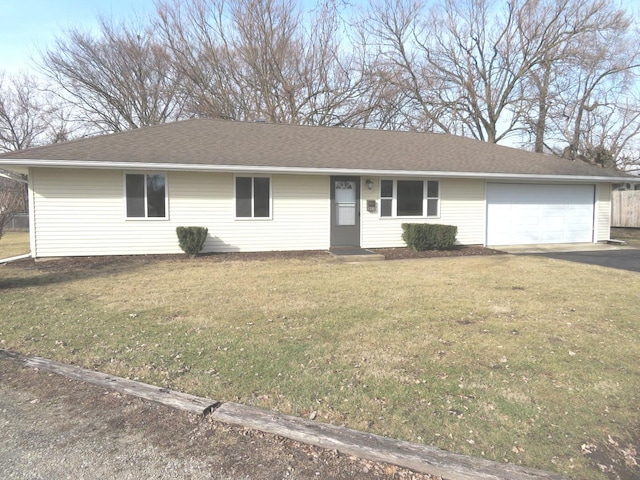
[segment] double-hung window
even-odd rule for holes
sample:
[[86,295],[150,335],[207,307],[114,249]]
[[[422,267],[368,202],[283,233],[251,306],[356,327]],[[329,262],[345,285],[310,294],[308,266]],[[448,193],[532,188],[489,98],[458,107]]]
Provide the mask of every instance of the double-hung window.
[[249,177],[237,176],[235,179],[235,208],[236,218],[271,218],[271,202],[270,177]]
[[439,216],[439,182],[430,180],[381,180],[380,185],[380,213],[382,217],[435,217]]
[[166,176],[162,174],[125,174],[126,218],[148,218],[167,219],[167,199]]

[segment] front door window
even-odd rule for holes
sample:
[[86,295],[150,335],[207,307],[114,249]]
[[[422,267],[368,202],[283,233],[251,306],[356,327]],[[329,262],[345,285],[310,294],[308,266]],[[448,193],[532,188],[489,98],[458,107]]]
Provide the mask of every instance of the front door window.
[[335,191],[336,225],[341,226],[356,225],[356,183],[353,181],[335,181]]
[[360,183],[361,179],[358,177],[344,177],[330,177],[330,199],[331,203],[330,212],[330,243],[331,247],[360,247]]

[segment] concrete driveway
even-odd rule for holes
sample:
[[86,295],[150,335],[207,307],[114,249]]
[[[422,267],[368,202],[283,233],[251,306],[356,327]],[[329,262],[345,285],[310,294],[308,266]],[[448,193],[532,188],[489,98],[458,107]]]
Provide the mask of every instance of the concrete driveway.
[[551,244],[541,245],[526,245],[503,247],[496,247],[496,249],[509,253],[519,255],[531,255],[595,265],[631,271],[640,272],[640,249],[634,247],[604,244],[590,244],[573,244],[555,245]]

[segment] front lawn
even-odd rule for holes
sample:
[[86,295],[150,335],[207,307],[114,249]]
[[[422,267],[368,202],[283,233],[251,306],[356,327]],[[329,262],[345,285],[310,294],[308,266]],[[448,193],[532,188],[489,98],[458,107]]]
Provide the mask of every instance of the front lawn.
[[3,236],[0,239],[0,259],[10,258],[11,257],[30,253],[29,236],[29,232],[15,232],[11,231],[9,232],[4,232]]
[[245,403],[476,456],[566,473],[575,478],[606,478],[602,469],[624,467],[633,472],[640,425],[640,274],[543,258],[502,256],[447,258],[346,264],[331,261],[324,257],[219,262],[224,256],[160,259],[132,258],[111,263],[57,265],[56,261],[2,267],[0,274],[0,348],[34,354],[215,399]]
[[611,238],[624,241],[628,245],[635,248],[640,248],[640,228],[629,228],[619,227],[617,228],[611,228]]

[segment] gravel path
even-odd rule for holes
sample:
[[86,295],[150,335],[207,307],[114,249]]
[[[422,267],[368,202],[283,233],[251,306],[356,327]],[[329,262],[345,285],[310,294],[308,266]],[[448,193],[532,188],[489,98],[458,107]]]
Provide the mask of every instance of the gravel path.
[[426,480],[432,478],[393,466],[353,458],[262,433],[228,426],[162,406],[48,373],[22,367],[17,361],[0,359],[0,470],[3,479],[88,479],[103,478],[126,479],[150,478],[161,479],[328,479],[403,479]]

